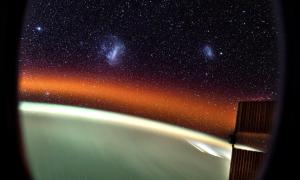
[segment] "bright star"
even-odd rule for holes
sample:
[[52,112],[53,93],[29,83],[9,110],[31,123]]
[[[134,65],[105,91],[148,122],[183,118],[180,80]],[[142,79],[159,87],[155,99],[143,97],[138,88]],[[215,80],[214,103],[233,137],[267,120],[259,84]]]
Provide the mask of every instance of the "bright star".
[[39,26],[35,27],[36,30],[40,32],[43,30],[41,26]]

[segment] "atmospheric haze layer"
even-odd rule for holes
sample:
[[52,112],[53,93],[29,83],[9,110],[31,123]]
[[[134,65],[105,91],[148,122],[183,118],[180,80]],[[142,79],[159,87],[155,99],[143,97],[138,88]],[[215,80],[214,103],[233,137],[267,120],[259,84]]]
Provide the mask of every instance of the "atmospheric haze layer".
[[20,95],[22,100],[38,101],[65,104],[76,105],[125,113],[153,119],[205,132],[224,137],[231,133],[234,127],[235,117],[235,105],[219,100],[212,100],[204,96],[194,96],[186,90],[185,94],[172,89],[160,88],[148,86],[142,83],[130,82],[121,82],[119,81],[98,79],[94,77],[82,76],[64,76],[48,72],[46,73],[39,72],[28,75],[22,75],[20,81]]

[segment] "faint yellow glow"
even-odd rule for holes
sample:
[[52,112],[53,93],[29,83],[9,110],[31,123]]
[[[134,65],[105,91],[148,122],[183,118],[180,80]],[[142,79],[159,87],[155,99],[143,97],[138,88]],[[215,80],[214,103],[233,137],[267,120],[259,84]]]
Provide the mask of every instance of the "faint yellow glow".
[[197,149],[202,152],[206,152],[198,146],[193,142],[192,141],[188,141],[191,145]]
[[231,151],[227,150],[227,151],[225,150],[226,151],[226,155],[224,155],[224,150],[223,148],[221,152],[220,149],[209,145],[208,144],[200,143],[202,142],[188,140],[189,143],[197,149],[201,151],[202,152],[207,153],[214,156],[221,158],[226,158],[230,160],[231,158]]
[[234,148],[244,150],[251,151],[260,152],[264,152],[260,150],[255,148],[240,144],[234,144]]

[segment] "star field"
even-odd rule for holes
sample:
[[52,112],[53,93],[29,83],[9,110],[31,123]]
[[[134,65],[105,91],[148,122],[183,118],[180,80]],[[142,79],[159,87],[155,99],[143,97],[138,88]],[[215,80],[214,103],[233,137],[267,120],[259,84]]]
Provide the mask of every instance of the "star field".
[[[193,93],[195,97],[202,93],[206,93],[212,99],[218,96],[226,97],[228,102],[233,102],[246,99],[272,99],[277,97],[277,85],[279,74],[277,58],[277,32],[271,3],[265,0],[245,1],[174,1],[166,0],[156,1],[152,0],[124,1],[73,0],[68,1],[56,0],[33,0],[28,7],[21,39],[20,58],[21,71],[30,75],[30,69],[38,69],[42,71],[53,70],[60,72],[74,72],[78,74],[109,75],[120,81],[141,81],[157,87],[163,86],[174,87],[183,91],[187,89]],[[45,92],[45,96],[51,96],[50,93]]]

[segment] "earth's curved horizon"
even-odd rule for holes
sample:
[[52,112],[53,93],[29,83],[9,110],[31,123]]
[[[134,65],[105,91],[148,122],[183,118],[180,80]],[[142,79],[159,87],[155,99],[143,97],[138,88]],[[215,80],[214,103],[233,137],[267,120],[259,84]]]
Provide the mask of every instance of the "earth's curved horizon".
[[27,157],[33,177],[38,180],[43,179],[121,179],[125,178],[136,179],[228,179],[231,154],[231,145],[227,142],[223,140],[207,134],[198,132],[180,127],[138,117],[106,111],[62,105],[31,102],[20,102],[20,108],[21,122]]

